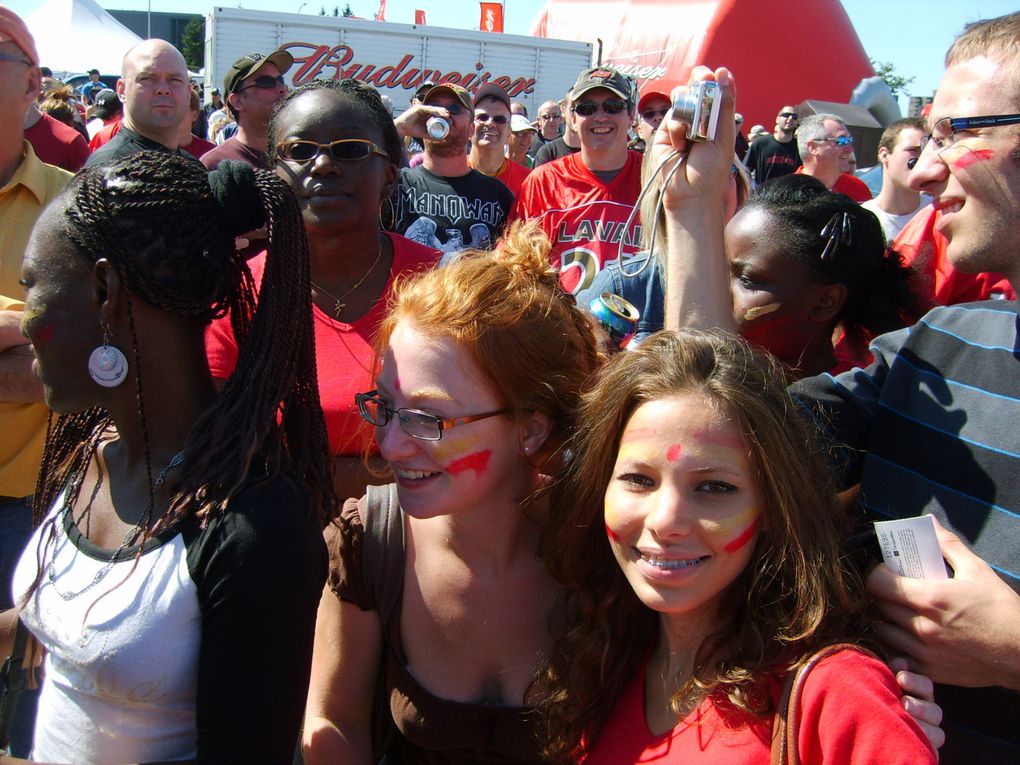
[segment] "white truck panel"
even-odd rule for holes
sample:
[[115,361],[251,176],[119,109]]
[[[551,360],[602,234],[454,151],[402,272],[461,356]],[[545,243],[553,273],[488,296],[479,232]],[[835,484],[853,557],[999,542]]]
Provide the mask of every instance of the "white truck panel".
[[505,88],[513,99],[524,102],[533,118],[541,102],[561,99],[580,71],[592,64],[592,45],[580,42],[345,18],[254,11],[216,6],[208,14],[206,28],[206,87],[222,87],[224,75],[236,59],[250,52],[267,53],[285,47],[296,59],[286,78],[294,87],[308,80],[353,77],[373,85],[391,98],[398,113],[409,105],[410,98],[424,80],[457,82],[472,91],[485,82],[495,82]]

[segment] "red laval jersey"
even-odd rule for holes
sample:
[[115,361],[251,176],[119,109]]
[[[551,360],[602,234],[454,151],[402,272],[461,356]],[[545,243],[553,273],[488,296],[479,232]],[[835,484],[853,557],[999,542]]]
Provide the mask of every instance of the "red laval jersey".
[[524,181],[511,214],[511,219],[538,219],[552,243],[551,261],[560,271],[560,280],[564,290],[574,294],[590,285],[598,271],[607,264],[619,260],[621,253],[629,257],[639,251],[641,242],[640,216],[635,215],[630,227],[625,226],[640,192],[641,154],[628,152],[627,164],[610,183],[604,183],[584,165],[579,152],[535,168]]

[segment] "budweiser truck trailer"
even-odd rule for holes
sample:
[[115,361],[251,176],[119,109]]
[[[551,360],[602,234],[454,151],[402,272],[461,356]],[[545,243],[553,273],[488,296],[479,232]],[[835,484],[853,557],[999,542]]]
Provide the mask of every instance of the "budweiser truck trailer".
[[513,99],[524,102],[532,116],[543,101],[561,99],[580,71],[591,65],[592,47],[590,43],[336,17],[252,11],[226,7],[214,7],[206,19],[206,88],[221,87],[225,73],[236,59],[250,52],[268,53],[281,47],[294,55],[295,63],[285,77],[294,87],[313,79],[336,79],[352,77],[372,85],[391,98],[398,113],[406,108],[415,91],[426,81],[457,83],[472,91],[489,81],[501,85]]

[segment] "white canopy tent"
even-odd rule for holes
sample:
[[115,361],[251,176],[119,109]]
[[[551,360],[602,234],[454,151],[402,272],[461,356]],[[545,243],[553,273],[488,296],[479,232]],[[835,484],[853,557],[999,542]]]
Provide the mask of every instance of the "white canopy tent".
[[104,74],[120,73],[123,55],[141,39],[109,14],[93,0],[49,0],[24,20],[35,39],[42,65],[50,67],[53,71],[79,73],[95,68]]

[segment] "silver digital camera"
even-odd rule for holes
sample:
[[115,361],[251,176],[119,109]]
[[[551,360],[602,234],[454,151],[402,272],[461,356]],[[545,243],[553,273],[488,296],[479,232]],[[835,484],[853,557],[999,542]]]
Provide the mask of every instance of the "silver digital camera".
[[687,138],[696,141],[712,141],[715,137],[721,105],[721,92],[718,84],[712,81],[700,81],[693,83],[688,94],[678,96],[673,105],[672,118],[687,125]]
[[448,121],[440,117],[430,117],[426,123],[426,130],[428,134],[433,140],[440,141],[446,138],[449,133],[450,127]]

